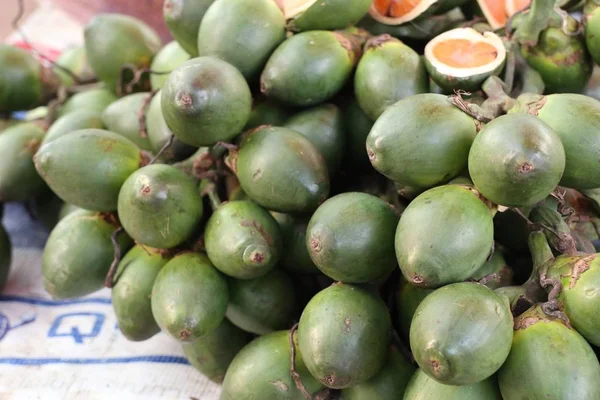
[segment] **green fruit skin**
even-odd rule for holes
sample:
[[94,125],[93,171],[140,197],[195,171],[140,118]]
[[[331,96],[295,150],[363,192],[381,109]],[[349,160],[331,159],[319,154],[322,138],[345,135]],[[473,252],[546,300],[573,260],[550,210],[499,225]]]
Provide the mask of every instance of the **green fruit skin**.
[[515,320],[515,331],[510,355],[498,373],[500,389],[504,400],[514,400],[527,399],[536,400],[555,399],[565,400],[596,399],[600,398],[600,366],[592,348],[577,331],[564,325],[561,320],[552,320],[545,316],[538,306],[524,313]]
[[280,262],[284,269],[290,272],[302,274],[320,274],[320,270],[315,265],[310,257],[306,244],[306,234],[309,220],[306,218],[283,213],[271,212],[271,214],[278,224],[280,229],[282,240],[283,254]]
[[590,189],[600,187],[600,166],[598,162],[600,158],[600,139],[594,134],[600,127],[600,101],[578,94],[555,94],[540,98],[540,108],[535,111],[539,119],[549,125],[560,138],[564,148],[566,157],[565,171],[560,181],[561,186],[580,189]]
[[357,192],[349,192],[332,197],[322,204],[311,217],[306,234],[306,243],[311,259],[324,274],[335,280],[350,283],[363,283],[372,281],[394,270],[397,266],[393,239],[399,218],[390,205],[376,196]]
[[536,117],[528,114],[510,114],[495,119],[484,127],[478,134],[474,141],[469,154],[469,173],[476,188],[481,194],[494,203],[510,207],[519,207],[532,205],[547,197],[558,184],[565,170],[565,152],[559,136],[545,123]]
[[522,53],[528,64],[541,75],[546,87],[546,93],[579,93],[584,89],[592,74],[593,62],[586,48],[584,39],[580,36],[569,36],[563,32],[561,27],[549,27],[540,34],[538,43],[535,47],[523,46]]
[[81,129],[101,129],[105,128],[100,114],[96,112],[91,112],[83,110],[79,111],[73,111],[57,119],[50,127],[43,138],[42,145],[45,144],[62,136]]
[[428,289],[412,285],[403,280],[403,283],[400,290],[396,295],[395,299],[396,301],[397,319],[399,324],[400,332],[405,338],[409,338],[410,328],[412,320],[416,310],[422,301],[430,294],[434,292],[434,289]]
[[426,69],[418,53],[397,39],[385,34],[371,39],[367,42],[364,55],[358,64],[354,80],[354,87],[356,99],[370,119],[375,120],[382,114],[387,107],[404,98],[417,94],[429,92],[429,82]]
[[248,196],[254,201],[267,209],[280,212],[299,213],[314,211],[329,195],[329,179],[327,167],[323,157],[307,138],[301,134],[288,128],[278,127],[264,127],[254,131],[244,139],[237,154],[236,168],[241,187]]
[[340,90],[351,75],[354,66],[358,60],[357,54],[352,50],[352,44],[349,38],[338,32],[322,31],[309,31],[292,36],[283,42],[273,53],[269,59],[261,75],[261,92],[290,105],[306,107],[316,105],[330,99]]
[[141,341],[146,340],[158,333],[160,330],[153,316],[151,306],[151,299],[152,289],[156,278],[162,267],[167,263],[168,259],[154,249],[148,249],[136,244],[123,258],[120,262],[115,277],[115,283],[111,291],[112,303],[120,330],[126,338],[132,341]]
[[78,93],[69,98],[60,109],[58,115],[59,117],[64,116],[70,113],[83,111],[101,113],[112,103],[118,99],[113,93],[106,89],[101,88],[99,89],[91,89],[84,92]]
[[586,46],[590,54],[597,64],[600,64],[600,7],[592,1],[586,1],[584,11],[585,16],[583,20],[585,24],[585,34]]
[[[223,382],[220,400],[305,400],[304,396],[297,387],[290,373],[290,367],[291,353],[289,335],[289,331],[279,331],[262,336],[255,339],[241,350],[235,357],[228,368]],[[309,393],[314,394],[323,387],[310,374],[306,368],[301,355],[296,348],[295,370],[299,373],[301,380]]]
[[202,20],[207,10],[215,0],[166,0],[163,4],[163,13],[165,21],[171,34],[184,50],[192,56],[197,58],[198,54],[197,41],[199,28]]
[[12,247],[10,238],[5,229],[1,224],[0,227],[0,294],[7,283],[8,277],[9,272],[12,260]]
[[[106,221],[101,214],[82,210],[71,214],[60,221],[51,232],[43,252],[42,265],[44,285],[47,292],[54,298],[65,299],[81,297],[92,293],[104,287],[104,281],[113,260],[114,254],[111,236],[118,227]],[[131,238],[124,234],[120,234],[117,239],[122,254],[130,248],[132,244]]]
[[82,208],[97,211],[112,211],[117,209],[118,194],[122,185],[129,176],[139,168],[143,160],[140,150],[130,141],[122,136],[108,131],[97,129],[84,129],[63,136],[43,145],[34,156],[34,161],[38,172],[52,190],[64,201]]
[[212,145],[219,141],[227,141],[239,134],[248,121],[251,110],[251,94],[248,85],[239,71],[225,61],[210,57],[201,57],[191,59],[172,71],[163,87],[161,104],[163,115],[167,125],[180,140],[194,146],[205,146]]
[[372,2],[369,0],[318,0],[301,14],[294,16],[290,23],[290,29],[297,31],[330,30],[345,28],[359,21],[362,17],[366,15]]
[[0,136],[0,201],[5,202],[18,201],[20,202],[28,200],[39,194],[44,190],[45,186],[44,182],[35,169],[33,161],[33,157],[41,143],[43,138],[44,132],[40,127],[33,123],[23,123],[4,130]]
[[121,222],[124,228],[136,242],[152,247],[162,249],[172,248],[181,244],[192,236],[203,214],[203,205],[201,197],[192,178],[172,166],[161,164],[145,166],[132,174],[124,183],[118,195],[118,211]]
[[578,257],[560,256],[553,262],[548,271],[548,277],[561,280],[562,289],[559,300],[573,327],[593,345],[600,346],[600,319],[597,312],[600,306],[600,259],[595,254],[591,255]]
[[431,378],[425,373],[419,369],[413,376],[407,386],[403,399],[406,400],[438,400],[442,399],[447,400],[503,400],[498,387],[497,379],[494,377],[489,378],[475,384],[458,386],[452,385],[444,385]]
[[43,73],[43,68],[33,55],[22,49],[5,44],[0,44],[0,65],[2,65],[0,72],[0,113],[4,114],[20,110],[27,110],[32,108],[39,104],[44,96],[44,90],[42,81]]
[[323,290],[313,297],[303,311],[298,328],[299,350],[310,373],[323,384],[330,388],[341,389],[365,382],[374,376],[384,365],[388,355],[391,324],[390,317],[383,301],[370,291],[353,285],[338,283]]
[[[508,265],[507,265],[503,255],[499,251],[494,251],[492,257],[484,263],[481,267],[472,277],[474,280],[478,281],[488,276],[488,281],[484,284],[492,289],[504,286],[508,286],[512,284],[512,271]],[[491,274],[497,274],[493,277],[489,278]]]
[[238,328],[225,318],[218,327],[195,341],[190,343],[183,343],[182,347],[185,355],[188,360],[196,369],[213,382],[218,383],[222,383],[228,368],[234,358],[240,350],[246,346],[251,339],[251,335]]
[[285,19],[281,10],[275,0],[219,0],[212,4],[207,11],[200,25],[198,35],[198,53],[204,56],[212,56],[228,62],[234,66],[243,74],[246,79],[253,80],[261,71],[271,54],[278,45],[285,40]]
[[169,75],[167,72],[169,72],[178,67],[192,57],[175,41],[172,41],[164,46],[155,56],[150,67],[152,71],[159,72],[157,73],[151,74],[150,79],[152,90],[160,90],[164,85]]
[[345,156],[347,161],[350,165],[365,166],[369,166],[370,163],[365,146],[366,141],[374,123],[365,113],[361,108],[356,100],[353,100],[346,110],[344,114],[347,138],[346,137],[347,147]]
[[392,348],[388,356],[387,362],[379,372],[372,378],[365,382],[342,390],[340,400],[368,400],[372,399],[387,400],[392,400],[399,399],[404,392],[409,381],[414,373],[416,368],[405,359],[398,350]]
[[447,185],[428,190],[411,202],[402,215],[396,231],[395,242],[397,261],[404,276],[407,281],[418,286],[433,288],[465,280],[474,275],[485,262],[493,245],[493,220],[490,211],[477,195],[467,188],[457,185]]
[[423,372],[440,383],[452,385],[471,385],[490,377],[501,367],[510,352],[513,336],[513,319],[507,300],[485,286],[475,283],[455,283],[437,290],[425,298],[417,308],[410,329],[410,346],[415,360]]
[[108,130],[121,135],[132,141],[137,146],[143,150],[152,150],[148,137],[142,137],[140,133],[140,127],[138,113],[150,94],[148,93],[136,93],[128,95],[117,100],[112,103],[106,108],[102,114],[102,121]]
[[268,99],[253,103],[251,113],[248,121],[244,129],[245,130],[256,128],[263,125],[282,126],[292,115],[292,111],[278,102]]
[[206,252],[216,268],[227,275],[239,279],[252,279],[266,274],[276,265],[281,257],[282,251],[281,235],[277,223],[267,211],[251,201],[231,201],[220,206],[213,214],[206,225],[204,237]]
[[[151,100],[146,116],[146,121],[148,138],[152,150],[156,155],[168,141],[172,135],[171,131],[168,127],[164,119],[161,106],[162,100],[161,91],[158,91]],[[182,160],[192,155],[196,150],[196,148],[184,143],[177,138],[173,138],[172,144],[162,153],[161,158],[168,161],[175,161]]]
[[204,254],[188,252],[178,255],[164,265],[156,278],[152,291],[152,312],[157,323],[164,332],[183,342],[192,342],[215,330],[224,319],[229,297],[227,283],[225,279],[211,263]]
[[435,94],[419,94],[402,100],[387,108],[375,123],[367,138],[366,145],[368,156],[374,168],[390,179],[409,186],[428,188],[447,181],[456,176],[467,167],[469,150],[477,132],[474,120],[453,105],[446,96]]
[[299,112],[285,122],[282,126],[295,130],[303,135],[320,151],[324,158],[327,165],[328,171],[330,176],[334,176],[337,172],[340,166],[345,148],[345,129],[341,110],[336,106],[332,104],[326,104]]
[[[56,64],[71,71],[80,79],[84,80],[93,78],[94,74],[88,62],[85,49],[82,45],[81,47],[74,47],[63,51],[56,61]],[[72,86],[75,82],[72,76],[60,68],[55,66],[53,70],[60,79],[63,86]]]
[[116,90],[122,68],[127,65],[131,65],[138,69],[150,67],[153,56],[161,47],[161,40],[153,29],[140,20],[130,16],[119,14],[98,14],[91,19],[84,29],[84,39],[87,57],[90,65],[99,79],[106,83],[109,90]]
[[226,316],[232,323],[245,331],[260,335],[289,327],[293,318],[297,303],[293,281],[287,273],[279,269],[274,269],[265,275],[249,280],[242,280],[232,279],[228,280],[230,297]]

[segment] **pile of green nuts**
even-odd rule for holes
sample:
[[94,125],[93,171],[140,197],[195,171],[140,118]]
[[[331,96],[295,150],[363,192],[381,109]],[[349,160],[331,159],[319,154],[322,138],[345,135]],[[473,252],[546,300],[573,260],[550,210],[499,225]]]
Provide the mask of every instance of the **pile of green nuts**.
[[[43,253],[44,287],[55,299],[73,299],[109,287],[120,330],[130,341],[145,341],[161,331],[180,342],[190,363],[209,379],[222,384],[221,400],[322,399],[365,400],[535,400],[600,400],[600,257],[600,75],[593,62],[600,62],[600,4],[596,1],[544,0],[164,0],[164,19],[175,40],[164,45],[151,27],[128,15],[98,14],[85,26],[84,47],[70,49],[50,64],[17,47],[0,46],[0,202],[25,202],[51,231]],[[11,261],[11,242],[0,228],[0,288],[4,285]],[[24,120],[12,119],[15,111],[27,111]]]

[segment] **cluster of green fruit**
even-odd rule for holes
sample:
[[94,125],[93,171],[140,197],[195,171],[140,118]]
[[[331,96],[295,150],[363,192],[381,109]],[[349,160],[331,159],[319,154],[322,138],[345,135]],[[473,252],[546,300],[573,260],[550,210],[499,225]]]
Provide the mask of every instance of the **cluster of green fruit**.
[[[600,101],[580,93],[593,93],[592,58],[600,60],[594,29],[600,29],[598,4],[587,0],[583,26],[566,12],[581,6],[577,1],[534,0],[529,11],[516,11],[517,2],[502,2],[502,18],[492,13],[490,1],[316,0],[165,0],[164,17],[176,41],[162,47],[154,30],[130,16],[99,14],[85,27],[85,47],[68,51],[52,66],[44,66],[24,51],[0,44],[0,113],[31,109],[24,122],[2,120],[0,139],[0,200],[32,203],[32,209],[52,230],[43,253],[44,286],[53,297],[63,299],[89,295],[105,286],[112,287],[112,299],[120,330],[129,340],[144,341],[162,330],[180,342],[192,365],[213,381],[223,383],[221,399],[453,399],[600,399],[600,365],[594,350],[600,345],[600,261],[596,261],[600,215]],[[0,229],[0,285],[8,272],[11,243]],[[474,13],[486,17],[466,21]]]

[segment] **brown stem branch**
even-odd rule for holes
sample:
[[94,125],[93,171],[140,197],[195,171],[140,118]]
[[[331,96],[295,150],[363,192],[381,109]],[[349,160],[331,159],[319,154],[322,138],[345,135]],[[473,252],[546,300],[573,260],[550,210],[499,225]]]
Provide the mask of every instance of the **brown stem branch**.
[[155,163],[162,155],[172,144],[174,140],[174,136],[172,133],[169,138],[161,148],[151,160],[148,165],[151,165]]
[[154,96],[157,92],[157,90],[152,90],[147,96],[142,103],[137,115],[138,119],[139,127],[139,133],[142,138],[148,138],[147,125],[146,117],[148,108]]
[[106,277],[105,282],[105,286],[108,288],[112,288],[114,285],[114,278],[116,274],[118,265],[121,259],[121,251],[120,246],[117,239],[120,233],[124,232],[124,230],[121,226],[112,232],[111,239],[112,243],[114,252],[114,256],[109,270]]

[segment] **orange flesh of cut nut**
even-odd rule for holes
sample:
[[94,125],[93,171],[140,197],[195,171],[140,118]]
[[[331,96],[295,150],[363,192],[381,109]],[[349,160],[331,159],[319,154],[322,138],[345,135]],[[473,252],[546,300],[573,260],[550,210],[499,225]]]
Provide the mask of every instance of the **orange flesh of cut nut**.
[[478,0],[479,4],[484,3],[489,12],[497,22],[501,25],[505,25],[507,18],[505,8],[505,0]]
[[497,49],[493,46],[484,42],[473,42],[463,39],[451,39],[437,44],[432,51],[436,59],[445,64],[451,67],[458,68],[473,68],[485,65],[494,61],[498,55]]
[[391,17],[401,17],[409,13],[419,5],[420,0],[375,0],[374,3],[375,8],[381,15]]

